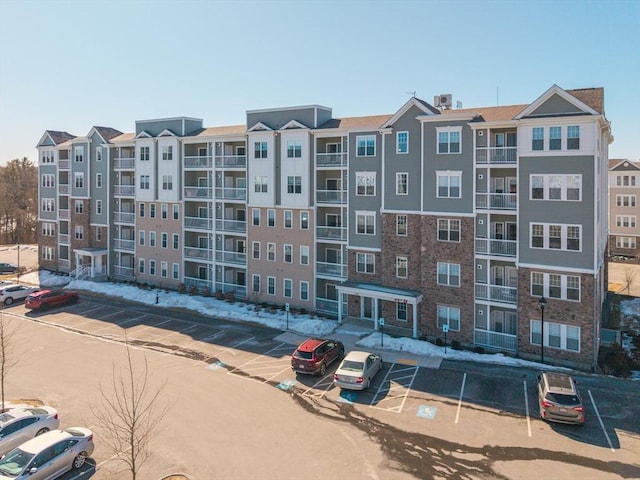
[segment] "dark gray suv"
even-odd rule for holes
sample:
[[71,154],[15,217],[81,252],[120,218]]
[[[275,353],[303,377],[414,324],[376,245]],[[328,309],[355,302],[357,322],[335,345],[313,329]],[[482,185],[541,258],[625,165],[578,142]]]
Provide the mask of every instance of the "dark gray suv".
[[575,380],[567,374],[554,372],[542,372],[537,377],[538,396],[540,415],[542,419],[550,421],[583,425],[585,420],[585,414],[582,400],[578,392]]

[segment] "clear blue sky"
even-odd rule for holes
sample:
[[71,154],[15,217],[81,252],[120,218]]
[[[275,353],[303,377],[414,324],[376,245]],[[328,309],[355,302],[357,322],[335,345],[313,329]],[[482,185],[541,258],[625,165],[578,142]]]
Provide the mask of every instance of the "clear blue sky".
[[246,110],[318,103],[332,108],[335,117],[395,113],[415,90],[417,96],[432,103],[435,94],[450,93],[466,107],[530,103],[555,83],[564,89],[605,87],[605,112],[616,140],[610,147],[610,158],[640,159],[640,0],[576,1],[326,1],[221,1],[187,0],[120,1],[0,0],[0,163],[25,156],[36,161],[35,145],[46,129],[66,131],[85,136],[93,125],[106,126],[133,132],[135,120],[185,115],[204,119],[205,126],[244,124]]

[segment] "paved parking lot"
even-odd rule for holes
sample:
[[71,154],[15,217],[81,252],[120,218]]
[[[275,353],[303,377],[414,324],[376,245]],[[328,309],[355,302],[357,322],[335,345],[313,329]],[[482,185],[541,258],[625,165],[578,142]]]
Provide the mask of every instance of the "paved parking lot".
[[[640,402],[640,384],[594,376],[578,376],[578,384],[586,407],[587,425],[580,427],[547,424],[538,418],[534,371],[510,367],[449,361],[427,368],[399,355],[391,356],[366,392],[342,391],[332,385],[333,366],[324,377],[296,376],[290,369],[289,356],[302,337],[243,324],[214,321],[194,315],[83,295],[79,303],[44,313],[27,312],[21,304],[4,310],[4,318],[21,323],[23,357],[9,381],[10,389],[27,398],[39,396],[63,410],[65,417],[94,428],[86,399],[95,397],[98,380],[109,378],[125,337],[150,360],[154,380],[169,379],[169,396],[176,399],[171,417],[152,456],[153,479],[180,469],[189,473],[197,480],[216,478],[251,478],[277,467],[277,478],[298,478],[297,472],[318,466],[304,478],[326,478],[327,473],[350,478],[432,478],[444,469],[452,472],[449,478],[461,478],[468,468],[468,478],[538,478],[546,473],[551,478],[640,478],[640,421],[637,406]],[[100,443],[98,430],[94,458],[97,468],[88,470],[94,480],[112,478],[113,459]],[[319,453],[316,443],[321,435],[325,440]],[[211,458],[211,452],[224,461],[222,466]],[[530,460],[544,460],[533,469]],[[349,465],[356,455],[358,468]]]

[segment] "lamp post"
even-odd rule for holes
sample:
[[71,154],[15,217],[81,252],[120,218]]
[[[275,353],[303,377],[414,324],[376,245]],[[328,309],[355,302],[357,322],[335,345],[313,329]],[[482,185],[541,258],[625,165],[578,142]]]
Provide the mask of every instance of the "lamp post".
[[539,300],[539,304],[541,312],[541,363],[544,364],[544,312],[547,301],[546,300],[543,295]]

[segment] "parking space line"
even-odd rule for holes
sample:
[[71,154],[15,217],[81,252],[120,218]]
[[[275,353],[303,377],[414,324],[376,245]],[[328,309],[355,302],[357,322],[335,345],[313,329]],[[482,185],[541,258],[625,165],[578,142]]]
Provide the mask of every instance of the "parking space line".
[[463,378],[458,404],[457,411],[454,424],[455,423],[456,425],[459,421],[460,412],[461,408],[463,394],[466,381],[466,375],[467,377],[466,371],[463,376]]
[[[145,325],[140,328],[140,331],[137,332],[138,334],[145,329],[148,329],[158,327],[171,321],[171,319],[167,319],[165,320],[155,324],[151,324]],[[144,341],[146,341],[144,339],[137,337],[131,337],[137,340]]]
[[215,333],[211,335],[209,335],[201,339],[195,340],[195,342],[206,342],[214,339],[224,335],[226,333],[224,330],[220,330]]
[[[369,405],[372,408],[401,413],[407,398],[419,369],[417,365],[412,366],[403,364],[402,367],[394,371],[393,379],[389,380],[389,388],[382,388],[387,382],[387,380],[392,371],[399,364],[393,364],[383,382]],[[392,402],[395,401],[400,401],[399,405],[384,408],[379,405],[384,402]],[[407,375],[397,376],[394,374],[407,372]],[[410,379],[407,383],[404,381]],[[398,391],[398,394],[392,393]]]
[[274,378],[288,370],[290,370],[290,368],[289,366],[280,371],[270,377],[266,379],[265,379],[264,383],[266,383],[273,379]]
[[[240,369],[245,366],[257,361],[264,356],[269,354],[280,349],[285,345],[287,345],[286,343],[282,343],[277,346],[271,349],[264,353],[259,355],[244,363],[234,368],[233,370],[229,371],[229,373],[233,373],[235,371]],[[290,345],[286,348],[290,350]]]
[[252,336],[248,338],[228,347],[224,348],[223,349],[216,352],[215,352],[213,356],[217,357],[219,355],[228,351],[230,351],[242,345],[243,344],[255,339],[255,336]]
[[155,340],[156,342],[160,342],[174,335],[180,335],[193,329],[198,327],[197,326],[196,324],[188,324],[186,328],[176,331],[172,331],[165,335]]
[[589,396],[591,400],[594,409],[599,422],[607,441],[610,448],[612,452],[615,452],[615,449],[613,447],[612,443],[606,430],[604,424],[600,415],[594,399],[590,390],[588,390]]
[[[329,373],[331,374],[326,375],[310,387],[306,389],[303,393],[304,396],[323,398],[333,384],[333,373]],[[327,387],[322,389],[321,393],[315,391],[315,389],[326,386]],[[327,382],[328,378],[330,380]]]
[[530,418],[529,410],[528,397],[527,385],[526,381],[527,380],[523,381],[524,388],[524,392],[525,406],[527,423],[528,431],[528,437],[532,437],[531,423]]

